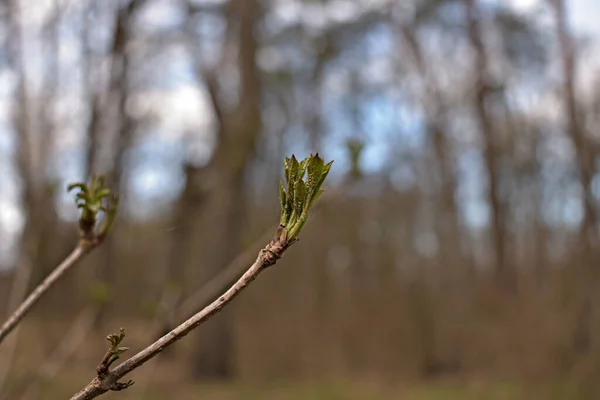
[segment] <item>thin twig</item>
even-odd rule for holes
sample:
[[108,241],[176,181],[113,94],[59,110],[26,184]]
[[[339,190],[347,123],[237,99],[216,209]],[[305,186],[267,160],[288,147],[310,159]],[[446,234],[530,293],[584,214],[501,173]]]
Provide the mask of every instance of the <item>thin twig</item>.
[[97,376],[83,389],[74,395],[70,400],[86,400],[93,399],[109,391],[118,391],[128,388],[133,382],[118,382],[126,375],[159,354],[166,348],[182,338],[220,311],[263,271],[276,263],[290,246],[298,241],[298,235],[308,219],[309,212],[317,199],[323,192],[322,186],[330,170],[333,161],[326,164],[317,154],[311,156],[299,162],[293,154],[291,158],[286,157],[284,163],[287,191],[280,180],[281,213],[280,224],[272,240],[259,253],[257,258],[247,271],[224,293],[210,304],[177,327],[111,371],[110,367],[128,348],[119,346],[126,335],[122,327],[119,335],[114,334],[107,337],[112,345],[97,368]]
[[[30,262],[29,257],[25,257],[25,262],[17,269],[9,297],[7,313],[11,312],[15,308],[22,302],[27,292],[27,288],[32,274],[32,268]],[[0,347],[0,391],[1,391],[11,367],[12,362],[16,348],[18,339],[18,329],[16,329],[13,335],[1,349]]]
[[[248,265],[252,260],[254,253],[254,249],[271,238],[272,230],[265,230],[246,250],[242,252],[225,268],[210,280],[183,300],[177,310],[177,315],[181,318],[185,318],[199,308],[203,306],[220,292],[242,272],[245,265]],[[315,207],[312,213],[313,217],[326,208],[333,200],[338,201],[346,194],[352,183],[351,179],[345,179],[338,187],[326,192],[320,202]]]
[[90,251],[92,247],[82,242],[75,247],[75,248],[58,267],[54,269],[46,279],[40,284],[34,290],[21,305],[17,308],[0,329],[0,344],[5,338],[11,332],[44,294],[71,268],[86,254]]
[[259,254],[256,260],[246,272],[222,295],[202,310],[143,350],[138,353],[109,372],[108,365],[101,364],[98,368],[98,375],[82,390],[73,396],[70,400],[87,400],[95,398],[111,390],[120,390],[131,385],[133,382],[121,383],[117,381],[122,378],[161,352],[166,348],[184,337],[193,330],[221,310],[264,270],[275,263],[289,246],[295,242],[287,239],[287,229],[280,227],[274,239]]
[[[243,268],[251,262],[254,255],[254,249],[270,239],[272,235],[272,229],[267,229],[249,246],[234,259],[227,267],[222,270],[215,276],[183,300],[179,306],[171,311],[181,318],[194,313],[194,311],[203,306],[220,293],[238,276],[243,272]],[[337,188],[327,193],[321,201],[315,208],[313,212],[313,216],[322,210],[334,199],[339,200],[345,193],[349,186],[348,182],[345,182]],[[149,379],[152,372],[152,367],[145,370],[146,375],[140,390],[140,377],[136,378],[136,395],[132,398],[139,399],[143,398]],[[153,323],[149,329],[153,333],[156,329],[165,328],[159,323]]]

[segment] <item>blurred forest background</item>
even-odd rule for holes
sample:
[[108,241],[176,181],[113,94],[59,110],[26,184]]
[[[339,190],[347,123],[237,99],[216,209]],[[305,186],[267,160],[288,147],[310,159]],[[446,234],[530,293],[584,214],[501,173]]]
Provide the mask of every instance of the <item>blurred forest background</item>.
[[334,163],[327,192],[296,247],[221,314],[132,375],[136,385],[109,398],[306,399],[434,399],[600,398],[600,272],[599,223],[600,87],[599,38],[572,21],[571,8],[576,2],[591,21],[600,19],[600,9],[594,1],[390,0],[3,0],[0,9],[0,313],[7,314],[71,250],[77,239],[77,212],[65,185],[102,172],[122,195],[122,212],[110,239],[58,284],[0,349],[0,397],[7,399],[66,398],[89,382],[107,346],[105,336],[123,326],[128,329],[127,345],[135,352],[211,300],[237,276],[271,236],[278,221],[277,182],[285,155],[305,156],[316,151]]

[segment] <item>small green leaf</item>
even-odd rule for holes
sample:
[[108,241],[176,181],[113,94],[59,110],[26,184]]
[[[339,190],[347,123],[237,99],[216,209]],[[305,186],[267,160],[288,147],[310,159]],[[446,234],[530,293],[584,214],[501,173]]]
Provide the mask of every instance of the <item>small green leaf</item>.
[[124,328],[120,328],[120,330],[119,334],[111,334],[107,336],[107,341],[108,339],[111,343],[112,347],[111,348],[112,351],[118,351],[117,347],[122,341],[125,337],[125,332]]
[[316,154],[313,158],[312,156],[308,166],[307,187],[308,192],[311,194],[318,190],[317,184],[321,176],[324,165],[324,160],[322,159]]
[[333,161],[331,161],[323,167],[320,178],[316,185],[316,190],[320,189],[324,182],[330,170],[333,163]]
[[87,192],[88,190],[87,186],[85,183],[77,182],[78,183],[69,184],[67,187],[67,192],[69,192],[76,188],[78,188],[83,192]]
[[106,197],[110,196],[111,192],[110,189],[103,187],[105,188],[98,189],[95,194],[95,198],[99,200],[105,197]]
[[290,181],[288,181],[288,185],[290,185],[293,187],[297,179],[297,176],[299,172],[300,168],[300,166],[297,160],[293,154],[291,159],[290,174]]
[[128,350],[129,350],[129,347],[121,347],[117,349],[116,349],[114,353],[115,355],[119,356]]
[[107,340],[111,342],[112,347],[116,347],[117,346],[118,336],[115,334],[111,334],[107,336]]
[[293,212],[293,207],[295,195],[294,190],[294,183],[292,182],[288,184],[286,199],[286,208],[285,213],[286,221],[288,221],[288,224]]
[[292,180],[292,174],[291,176],[292,168],[292,159],[287,157],[286,156],[284,163],[284,172],[286,183],[289,189],[289,187]]
[[298,174],[296,178],[296,180],[301,180],[303,179],[307,169],[310,159],[310,157],[301,161],[299,167]]
[[300,216],[303,210],[305,203],[307,199],[306,197],[307,195],[306,186],[303,180],[298,180],[295,185],[295,198],[294,211],[296,215]]
[[99,231],[98,236],[103,237],[109,233],[113,226],[116,219],[117,213],[118,212],[119,198],[117,194],[113,194],[110,202],[106,211],[105,210],[106,216],[104,222],[102,226]]
[[102,206],[102,205],[96,202],[94,203],[88,203],[87,206],[88,210],[93,213],[95,214],[98,213],[98,212]]
[[310,209],[317,199],[324,192],[321,188],[328,174],[333,162],[325,164],[323,159],[317,153],[306,158],[299,162],[294,155],[284,160],[285,179],[287,184],[287,191],[281,179],[279,183],[280,197],[280,202],[282,210],[280,224],[286,228],[288,233],[288,241],[294,241],[307,220]]
[[281,213],[282,215],[280,223],[284,225],[286,221],[285,219],[286,201],[286,197],[285,188],[282,181],[280,179],[279,182],[280,195]]

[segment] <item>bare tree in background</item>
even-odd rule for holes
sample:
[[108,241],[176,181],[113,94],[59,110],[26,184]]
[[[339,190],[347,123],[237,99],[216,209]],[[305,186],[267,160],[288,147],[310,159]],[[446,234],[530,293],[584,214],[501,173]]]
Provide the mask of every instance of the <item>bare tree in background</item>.
[[[232,0],[231,5],[230,23],[236,24],[237,38],[237,68],[239,75],[238,101],[236,107],[221,118],[220,139],[211,161],[211,166],[215,185],[212,189],[205,211],[215,217],[209,225],[213,227],[210,248],[215,249],[208,258],[206,266],[212,275],[227,265],[239,251],[243,232],[243,216],[246,211],[243,207],[245,194],[244,173],[254,153],[254,148],[261,131],[261,97],[258,68],[256,63],[257,43],[256,25],[260,15],[260,3],[256,0]],[[231,314],[223,314],[214,319],[198,337],[195,349],[194,374],[200,378],[230,378],[234,372],[233,359],[234,355]]]
[[[212,227],[207,246],[208,254],[202,275],[205,279],[209,279],[230,263],[240,248],[243,231],[245,186],[244,181],[245,171],[252,158],[261,129],[259,73],[256,64],[257,40],[255,36],[255,26],[260,14],[258,1],[245,1],[235,0],[226,6],[227,23],[226,44],[233,43],[237,46],[237,70],[240,76],[237,105],[229,111],[222,103],[217,71],[205,71],[198,60],[196,66],[199,78],[205,81],[212,101],[218,126],[216,147],[207,165],[200,167],[186,165],[186,185],[174,209],[173,223],[177,228],[172,237],[165,273],[171,287],[171,293],[164,293],[161,307],[176,310],[182,294],[186,263],[191,239],[190,220],[195,219],[194,215],[205,215],[205,223]],[[233,356],[231,314],[224,313],[211,321],[200,334],[195,353],[194,369],[196,376],[203,379],[214,378],[230,378],[233,373]],[[169,329],[175,315],[168,311],[164,313],[163,330]],[[226,59],[224,55],[219,67],[223,68]],[[189,14],[195,13],[194,7],[188,7]]]
[[595,156],[593,148],[586,138],[585,130],[582,123],[577,103],[575,90],[576,68],[576,56],[574,43],[568,28],[564,0],[550,0],[556,19],[556,31],[561,59],[563,77],[562,82],[562,98],[565,110],[566,124],[566,131],[575,149],[577,167],[582,187],[582,198],[584,213],[581,229],[581,243],[587,248],[589,244],[597,242],[598,218],[592,187],[592,182],[595,172],[594,162]]
[[480,25],[477,0],[463,0],[466,15],[467,27],[467,36],[474,54],[474,71],[475,75],[474,84],[474,106],[478,125],[483,141],[483,153],[487,178],[487,195],[491,216],[491,230],[495,269],[498,278],[505,283],[510,283],[514,278],[514,270],[507,264],[506,253],[506,240],[504,207],[499,188],[499,174],[498,155],[499,151],[494,124],[488,109],[491,105],[491,93],[494,89],[494,84],[491,80],[488,68],[489,63],[483,38],[483,31]]
[[[48,180],[47,169],[51,154],[54,128],[52,107],[44,107],[45,103],[54,100],[57,83],[58,60],[57,55],[57,33],[60,8],[54,3],[54,16],[46,26],[47,36],[50,49],[50,63],[54,69],[45,76],[43,92],[39,98],[31,90],[24,66],[23,43],[22,6],[18,0],[6,2],[8,36],[6,45],[8,66],[15,75],[17,80],[14,105],[12,111],[13,127],[17,140],[16,162],[21,182],[21,201],[26,219],[21,236],[18,263],[8,303],[8,309],[13,310],[23,299],[29,287],[44,276],[47,271],[51,248],[51,233],[57,218],[54,208],[48,206],[47,196],[54,196],[53,186]],[[16,333],[0,351],[0,388],[10,367],[17,338]],[[42,122],[40,126],[36,126],[33,122],[36,111]]]
[[102,83],[98,81],[98,56],[93,52],[91,43],[92,39],[93,16],[98,5],[91,1],[84,11],[82,17],[84,21],[81,26],[82,67],[84,71],[86,98],[88,105],[88,120],[86,128],[87,143],[85,149],[85,163],[83,177],[89,177],[97,171],[100,146],[101,123],[102,105],[103,97],[106,93],[106,88],[102,88]]
[[[4,18],[11,19],[8,35],[1,26],[6,58],[1,57],[0,82],[8,77],[10,89],[0,90],[0,170],[0,219],[8,219],[0,234],[11,231],[13,205],[26,217],[18,269],[0,272],[0,306],[17,301],[76,231],[47,175],[62,180],[74,173],[107,173],[112,185],[120,186],[129,207],[121,214],[112,244],[88,258],[75,279],[69,279],[20,325],[19,352],[1,394],[9,398],[27,385],[36,397],[57,397],[68,373],[91,367],[92,351],[98,351],[98,337],[125,325],[133,348],[170,330],[235,278],[240,251],[253,247],[252,238],[272,223],[275,183],[283,154],[315,152],[340,160],[331,178],[347,183],[348,175],[361,178],[307,227],[305,250],[286,259],[286,270],[269,276],[235,306],[206,324],[193,340],[165,352],[143,370],[147,391],[139,374],[128,396],[143,397],[157,389],[182,398],[197,389],[193,378],[212,380],[234,377],[247,382],[346,379],[359,383],[361,377],[423,379],[501,376],[527,381],[530,376],[559,380],[559,374],[584,370],[597,382],[594,349],[598,326],[596,299],[597,231],[596,136],[600,105],[577,26],[568,26],[569,1],[547,0],[544,10],[513,8],[512,3],[471,0],[411,0],[403,2],[143,0],[63,2],[33,10],[32,0],[20,0]],[[18,203],[2,190],[16,180],[20,190]],[[39,210],[53,195],[61,208]],[[554,24],[548,29],[546,11],[554,11]],[[498,283],[515,290],[508,292],[491,290]],[[9,120],[2,110],[8,101],[13,112]],[[205,101],[215,114],[205,119]],[[554,66],[561,66],[557,91]],[[94,318],[107,300],[102,319]],[[80,310],[80,327],[71,317]],[[40,386],[31,380],[47,376]]]
[[455,193],[457,189],[456,166],[454,161],[453,152],[447,117],[448,109],[431,67],[424,57],[420,42],[416,39],[415,32],[417,27],[406,24],[399,27],[402,36],[413,58],[417,70],[424,84],[425,90],[424,101],[423,101],[428,123],[429,137],[431,141],[437,165],[436,171],[439,176],[441,191],[440,202],[441,200],[442,217],[439,222],[441,236],[446,244],[442,250],[445,254],[442,258],[449,260],[448,264],[453,265],[459,264],[461,260],[452,260],[452,258],[461,254],[455,250],[460,248],[460,226],[458,208]]
[[572,340],[574,351],[577,357],[587,354],[592,344],[594,303],[597,289],[598,269],[591,266],[597,263],[598,257],[598,217],[592,185],[596,169],[595,164],[596,154],[595,149],[586,136],[585,129],[581,120],[581,112],[578,105],[575,91],[576,71],[576,54],[574,41],[569,31],[566,14],[565,4],[563,0],[549,0],[555,16],[555,27],[562,67],[562,100],[564,105],[566,124],[565,130],[575,150],[575,161],[581,186],[581,196],[583,208],[583,215],[579,233],[579,246],[581,253],[581,257],[587,261],[582,268],[576,268],[580,272],[582,291],[580,305],[577,312],[577,319]]
[[[130,97],[131,82],[129,78],[130,70],[130,45],[134,19],[137,12],[145,5],[146,0],[131,0],[124,5],[118,5],[109,52],[110,64],[108,83],[108,88],[102,113],[102,117],[107,126],[115,126],[116,142],[112,156],[112,160],[107,177],[109,184],[122,194],[124,187],[123,182],[127,180],[125,165],[127,153],[132,144],[135,131],[135,123],[129,115],[126,108],[127,102]],[[102,301],[102,309],[97,315],[99,324],[106,317],[106,313],[110,311],[111,297],[109,289],[115,282],[115,251],[116,242],[111,234],[107,239],[102,252],[104,259],[104,263],[97,271],[98,277],[95,283],[104,294]],[[93,167],[94,157],[94,146],[98,136],[97,105],[98,100],[92,93],[91,98],[92,114],[88,134],[90,147],[88,153],[88,168]]]

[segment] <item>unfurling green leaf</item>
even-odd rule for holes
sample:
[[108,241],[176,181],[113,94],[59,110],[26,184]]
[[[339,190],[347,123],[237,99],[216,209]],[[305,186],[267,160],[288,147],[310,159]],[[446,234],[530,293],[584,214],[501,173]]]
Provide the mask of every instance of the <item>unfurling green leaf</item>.
[[280,199],[280,203],[282,211],[282,215],[280,223],[283,224],[285,221],[286,198],[286,195],[285,188],[282,181],[280,180],[279,179]]
[[128,350],[129,350],[129,347],[121,347],[116,350],[115,350],[114,354],[118,356],[119,356]]
[[111,351],[115,351],[119,350],[117,348],[121,342],[122,342],[125,337],[125,332],[124,328],[120,328],[119,334],[111,334],[107,336],[107,341],[108,339],[111,343]]
[[307,188],[309,193],[313,193],[318,182],[321,176],[321,172],[324,165],[324,161],[317,155],[312,158],[310,163],[308,165]]
[[303,180],[298,180],[295,185],[295,189],[294,190],[295,194],[295,198],[294,211],[296,215],[300,216],[303,210],[307,197],[306,185]]
[[290,158],[285,157],[284,164],[284,173],[287,186],[287,191],[280,180],[280,199],[282,212],[281,217],[281,225],[286,227],[290,240],[295,240],[301,229],[307,220],[310,209],[323,192],[322,186],[328,174],[333,162],[327,164],[316,154],[298,162],[294,155]]
[[76,188],[79,188],[82,192],[87,193],[87,186],[85,183],[77,182],[78,183],[69,184],[67,187],[67,192],[69,192]]
[[[118,199],[106,185],[104,176],[99,176],[96,178],[92,178],[89,184],[79,182],[68,185],[67,190],[79,189],[75,196],[75,201],[77,208],[82,210],[79,224],[81,237],[90,243],[95,239],[102,239],[108,232],[113,225],[116,214],[118,203]],[[98,234],[94,232],[99,212],[104,212],[105,216],[105,222],[102,228]],[[95,240],[96,244],[100,240]]]
[[102,198],[110,196],[111,192],[109,188],[103,187],[96,191],[95,195],[96,199],[102,199]]

